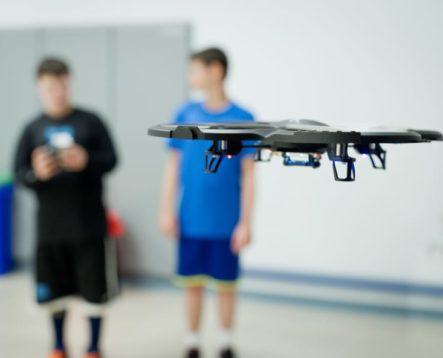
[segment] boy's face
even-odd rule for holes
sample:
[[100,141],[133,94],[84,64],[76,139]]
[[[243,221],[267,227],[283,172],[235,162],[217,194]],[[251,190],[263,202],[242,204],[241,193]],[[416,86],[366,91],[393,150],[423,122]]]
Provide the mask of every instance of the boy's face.
[[215,86],[222,84],[224,80],[223,69],[221,65],[217,63],[207,64],[197,59],[190,61],[188,72],[188,82],[189,86],[193,89],[205,91]]
[[58,76],[54,75],[44,74],[38,78],[37,83],[37,87],[39,96],[41,100],[43,107],[46,112],[56,114],[65,112],[67,108],[69,108],[71,103],[70,98],[70,90],[69,75],[64,75]]

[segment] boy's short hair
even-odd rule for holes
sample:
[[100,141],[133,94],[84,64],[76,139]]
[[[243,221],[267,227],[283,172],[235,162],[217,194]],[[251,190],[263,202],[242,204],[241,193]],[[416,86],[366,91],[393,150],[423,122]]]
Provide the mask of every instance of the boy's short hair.
[[60,76],[69,75],[70,71],[68,64],[63,60],[59,58],[53,57],[47,57],[42,60],[37,67],[36,75],[37,79],[44,75]]
[[224,71],[223,76],[225,78],[228,72],[228,60],[227,56],[224,51],[219,48],[209,48],[201,51],[195,52],[190,56],[191,60],[198,60],[202,62],[206,65],[210,65],[214,63],[217,63],[221,65]]

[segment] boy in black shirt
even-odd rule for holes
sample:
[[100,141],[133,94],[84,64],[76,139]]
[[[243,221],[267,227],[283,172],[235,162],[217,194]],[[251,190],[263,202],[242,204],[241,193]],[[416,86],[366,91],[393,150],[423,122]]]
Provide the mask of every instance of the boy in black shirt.
[[101,178],[115,167],[117,161],[115,150],[109,132],[99,117],[92,113],[72,107],[69,88],[69,68],[62,60],[50,58],[41,61],[37,71],[37,85],[44,112],[26,126],[20,138],[16,153],[14,167],[16,180],[34,190],[38,199],[36,269],[36,294],[38,303],[47,304],[53,316],[55,343],[51,358],[67,358],[63,338],[63,325],[66,309],[66,298],[73,295],[81,296],[88,304],[91,328],[91,344],[85,357],[92,358],[100,358],[99,345],[102,307],[111,297],[105,252],[106,240],[106,218],[102,195],[103,187]]

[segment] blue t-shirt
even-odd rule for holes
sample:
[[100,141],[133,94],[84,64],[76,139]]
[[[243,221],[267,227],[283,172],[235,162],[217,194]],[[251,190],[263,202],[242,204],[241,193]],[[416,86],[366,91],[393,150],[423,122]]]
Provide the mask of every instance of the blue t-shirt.
[[[224,157],[216,174],[205,173],[205,151],[212,145],[212,141],[179,140],[170,139],[168,143],[169,148],[180,151],[179,179],[180,197],[178,205],[180,232],[183,237],[201,239],[230,239],[233,231],[239,220],[240,216],[241,170],[241,161],[244,156],[253,154],[254,150],[250,148],[242,149],[240,154],[229,159]],[[216,112],[206,109],[202,103],[190,102],[181,107],[173,119],[172,123],[208,123],[248,121],[253,121],[253,114],[233,103],[229,103],[225,109]]]

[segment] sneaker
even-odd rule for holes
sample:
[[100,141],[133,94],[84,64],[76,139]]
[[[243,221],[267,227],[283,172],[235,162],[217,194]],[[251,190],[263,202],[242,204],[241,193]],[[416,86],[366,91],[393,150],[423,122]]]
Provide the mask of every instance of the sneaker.
[[68,357],[65,351],[63,350],[54,350],[50,353],[49,358],[66,358]]
[[236,358],[236,354],[235,354],[233,349],[231,348],[225,348],[227,349],[223,349],[220,353],[220,358]]
[[188,350],[185,355],[185,358],[200,358],[200,353],[199,349],[195,348],[192,348]]
[[100,358],[102,357],[100,353],[98,352],[89,352],[83,357],[88,358]]

